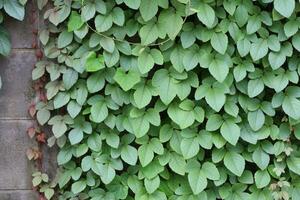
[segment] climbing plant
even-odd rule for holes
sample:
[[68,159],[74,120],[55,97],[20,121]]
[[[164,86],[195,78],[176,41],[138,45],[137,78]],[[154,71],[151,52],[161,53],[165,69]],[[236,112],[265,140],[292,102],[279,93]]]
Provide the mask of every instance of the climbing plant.
[[300,129],[300,91],[299,82],[300,62],[299,1],[290,0],[123,0],[53,0],[51,8],[45,11],[44,16],[49,22],[47,28],[40,31],[40,38],[46,58],[38,63],[32,73],[33,80],[46,80],[45,91],[40,93],[41,101],[36,104],[38,123],[51,125],[53,136],[47,139],[49,146],[57,145],[59,149],[57,157],[59,172],[53,183],[57,183],[57,193],[60,200],[68,199],[115,200],[121,199],[132,200],[213,200],[217,199],[240,200],[300,199],[300,153],[299,149]]
[[[9,38],[9,34],[2,24],[4,20],[6,14],[18,20],[22,21],[24,18],[25,11],[24,6],[26,4],[27,0],[0,0],[0,55],[7,56],[9,55],[11,48],[10,40]],[[1,77],[0,78],[0,89],[2,84]]]

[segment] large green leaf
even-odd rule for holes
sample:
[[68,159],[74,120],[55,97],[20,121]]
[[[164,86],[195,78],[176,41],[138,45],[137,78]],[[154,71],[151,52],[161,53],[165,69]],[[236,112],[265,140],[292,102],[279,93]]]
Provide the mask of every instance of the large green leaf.
[[229,171],[230,171],[237,176],[241,176],[245,168],[245,159],[239,154],[235,152],[231,151],[230,151],[226,153],[224,159],[224,164]]
[[188,174],[188,178],[189,184],[194,194],[198,194],[202,192],[207,186],[208,182],[204,172],[203,172],[199,169],[194,169]]
[[197,12],[197,16],[201,22],[207,26],[208,28],[212,28],[214,24],[215,20],[215,12],[213,8],[209,5],[205,3],[200,3],[196,9],[195,9]]
[[278,12],[283,16],[287,18],[288,18],[292,15],[293,11],[295,8],[295,0],[287,0],[283,1],[279,0],[274,0],[274,7],[277,12]]
[[25,9],[18,0],[3,0],[3,6],[6,13],[12,17],[21,21],[22,20],[24,19],[25,13]]

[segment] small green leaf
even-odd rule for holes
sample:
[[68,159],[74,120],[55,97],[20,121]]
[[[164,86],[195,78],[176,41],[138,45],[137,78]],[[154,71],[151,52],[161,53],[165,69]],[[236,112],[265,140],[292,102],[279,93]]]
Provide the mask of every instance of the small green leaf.
[[180,146],[182,154],[185,159],[189,159],[197,155],[200,149],[199,142],[198,144],[197,138],[185,138],[183,139],[182,140]]
[[220,174],[217,168],[214,163],[209,162],[205,162],[202,166],[201,172],[202,170],[203,172],[208,179],[213,180],[219,180],[220,178]]
[[72,192],[75,194],[77,194],[81,192],[85,189],[87,185],[86,186],[86,181],[80,180],[81,181],[74,182],[71,187]]
[[72,11],[68,22],[68,32],[70,32],[80,29],[81,27],[84,23],[81,18],[81,17],[76,11]]
[[124,161],[130,165],[135,165],[137,161],[138,155],[138,154],[137,150],[133,147],[129,145],[127,145],[123,147],[121,151],[121,157]]
[[222,124],[221,129],[221,133],[225,140],[229,142],[231,144],[235,146],[240,136],[240,127],[234,123],[230,120],[227,120]]
[[160,180],[159,176],[157,176],[153,179],[149,179],[145,178],[144,181],[145,187],[147,192],[150,194],[154,193],[159,187],[160,185]]
[[100,70],[104,68],[105,67],[104,64],[104,60],[103,56],[99,56],[97,57],[95,52],[90,52],[87,57],[86,61],[85,66],[87,72],[95,72]]
[[217,33],[213,33],[211,39],[211,44],[214,49],[219,53],[221,54],[225,54],[225,53],[227,49],[228,43],[228,39],[227,35],[221,32]]
[[131,70],[127,72],[124,71],[120,68],[118,68],[114,76],[114,79],[120,86],[124,91],[128,91],[129,90],[141,80],[140,75],[136,72]]
[[108,115],[108,109],[106,103],[102,101],[100,101],[96,103],[91,106],[91,117],[92,121],[93,121],[97,123],[99,123],[105,120]]
[[254,62],[255,61],[256,61],[262,58],[267,55],[268,51],[268,44],[267,40],[261,39],[257,39],[257,41],[251,44],[250,50],[250,54]]
[[265,120],[265,116],[263,112],[260,109],[252,112],[250,112],[248,114],[248,121],[250,126],[254,131],[258,131],[264,124]]
[[260,170],[256,172],[254,176],[255,180],[255,181],[257,188],[263,188],[265,187],[270,183],[271,179],[271,178],[267,170],[263,170],[263,171]]
[[253,160],[261,170],[265,170],[267,167],[269,163],[270,159],[269,155],[266,153],[259,147],[260,148],[258,148],[253,152],[252,157]]
[[153,160],[154,156],[153,150],[150,144],[145,144],[141,146],[138,150],[138,156],[142,166],[144,167],[146,166]]

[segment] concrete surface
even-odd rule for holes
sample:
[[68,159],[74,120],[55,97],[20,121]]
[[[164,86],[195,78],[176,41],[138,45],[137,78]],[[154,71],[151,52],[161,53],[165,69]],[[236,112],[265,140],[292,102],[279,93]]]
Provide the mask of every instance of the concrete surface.
[[26,14],[24,22],[20,22],[13,19],[6,18],[5,26],[10,32],[12,43],[12,50],[11,54],[8,58],[0,57],[0,75],[2,78],[2,88],[0,91],[0,200],[38,200],[38,194],[32,190],[31,177],[34,170],[34,163],[27,160],[26,154],[26,150],[31,147],[37,144],[27,136],[26,130],[33,125],[34,121],[29,118],[27,110],[32,100],[33,96],[31,77],[31,71],[36,62],[35,51],[32,47],[35,38],[33,31],[37,29],[39,25],[39,20],[38,11],[35,5],[34,1],[28,1],[26,8]]

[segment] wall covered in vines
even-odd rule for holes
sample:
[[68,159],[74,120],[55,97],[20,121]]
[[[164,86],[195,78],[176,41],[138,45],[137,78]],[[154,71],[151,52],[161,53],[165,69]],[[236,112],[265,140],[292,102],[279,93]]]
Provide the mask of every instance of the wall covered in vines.
[[[39,32],[46,59],[38,62],[32,74],[34,80],[46,80],[45,90],[36,106],[38,122],[42,125],[50,124],[53,134],[47,141],[50,146],[57,145],[59,149],[58,157],[59,173],[53,184],[57,183],[56,190],[60,200],[70,199],[113,200],[199,200],[243,200],[300,199],[300,153],[299,149],[300,131],[300,91],[299,82],[300,62],[299,1],[292,0],[125,0],[52,0],[43,17],[49,21],[47,28]],[[46,1],[39,1],[43,6]]]

